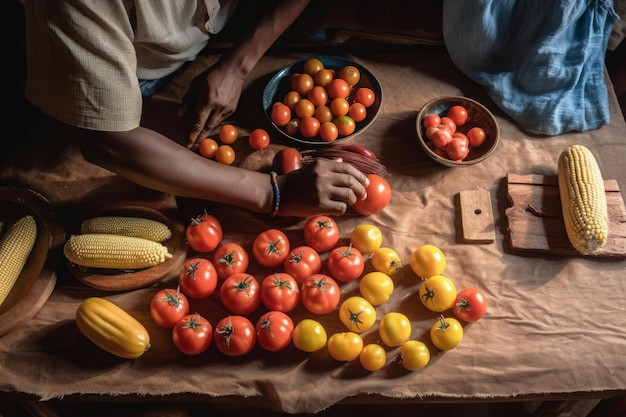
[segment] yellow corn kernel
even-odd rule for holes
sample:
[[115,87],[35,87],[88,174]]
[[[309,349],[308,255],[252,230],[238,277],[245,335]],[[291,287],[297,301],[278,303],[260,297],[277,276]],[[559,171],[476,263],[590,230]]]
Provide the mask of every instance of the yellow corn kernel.
[[35,220],[32,215],[26,215],[18,220],[10,227],[0,243],[0,305],[2,304],[15,284],[22,271],[33,248],[37,237],[37,225]]
[[141,269],[157,265],[172,257],[165,245],[146,239],[120,235],[91,233],[71,236],[64,246],[64,254],[71,263],[85,267],[116,269]]
[[560,197],[565,226],[568,237],[573,247],[583,254],[590,254],[603,248],[606,242],[608,233],[608,217],[606,197],[602,175],[593,154],[585,147],[581,145],[574,145],[562,151],[558,163],[558,178]]
[[85,234],[90,233],[100,233],[121,235],[138,237],[158,242],[162,242],[171,238],[172,234],[168,226],[158,221],[146,218],[123,216],[99,216],[85,220],[81,225],[81,233]]

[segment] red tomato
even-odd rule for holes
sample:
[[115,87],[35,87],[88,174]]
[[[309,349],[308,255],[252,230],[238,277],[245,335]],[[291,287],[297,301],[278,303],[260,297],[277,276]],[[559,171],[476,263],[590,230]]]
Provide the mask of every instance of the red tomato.
[[487,309],[487,303],[485,295],[480,289],[468,287],[461,290],[457,293],[456,299],[453,308],[453,313],[457,318],[466,322],[474,322],[483,317]]
[[258,234],[253,242],[252,249],[253,255],[258,263],[265,267],[272,268],[282,265],[289,253],[290,247],[290,243],[288,238],[281,230],[275,229],[269,229]]
[[300,301],[300,291],[298,283],[295,278],[287,273],[281,272],[277,272],[264,278],[261,284],[260,290],[261,302],[268,310],[277,310],[285,313],[293,311]]
[[291,318],[286,314],[280,311],[268,311],[259,318],[256,324],[256,338],[260,346],[266,350],[271,351],[278,351],[289,345],[292,339],[294,328],[294,324]]
[[321,269],[321,258],[316,250],[309,246],[300,246],[291,250],[290,254],[284,262],[284,271],[290,275],[299,283],[303,282],[308,276],[318,273]]
[[422,123],[423,128],[426,129],[437,126],[437,125],[441,124],[441,119],[439,115],[434,113],[430,114],[428,114],[423,118]]
[[468,119],[468,113],[464,106],[459,105],[455,105],[450,108],[447,113],[447,117],[453,120],[453,121],[457,127],[465,124]]
[[325,314],[329,313],[338,305],[340,298],[340,289],[336,281],[327,275],[318,273],[308,277],[301,283],[301,300],[304,307],[310,312],[317,314]]
[[273,169],[280,175],[289,173],[298,169],[302,168],[303,164],[302,159],[302,155],[298,149],[289,147],[282,149],[275,154],[273,161]]
[[454,121],[450,118],[446,116],[442,117],[441,118],[441,124],[438,126],[441,128],[445,128],[449,130],[452,135],[456,131],[457,127]]
[[333,117],[332,111],[331,110],[328,106],[324,105],[325,106],[320,106],[316,108],[313,117],[314,117],[319,120],[321,124],[332,121]]
[[302,98],[300,94],[296,91],[292,90],[285,94],[285,95],[282,100],[283,104],[287,105],[292,112],[294,109],[295,104]]
[[275,103],[272,107],[270,116],[273,123],[274,123],[278,126],[285,126],[291,119],[291,109],[285,104],[281,103]]
[[207,259],[201,258],[191,258],[186,261],[181,269],[179,276],[179,283],[181,291],[190,298],[197,299],[205,298],[213,294],[216,288],[218,280],[217,272],[212,262]]
[[221,126],[219,132],[219,138],[223,144],[233,144],[237,140],[238,136],[238,131],[235,126],[230,124],[226,124]]
[[254,347],[256,343],[256,334],[255,327],[250,320],[243,316],[237,315],[229,315],[218,322],[215,327],[214,334],[214,342],[219,351],[228,356],[241,356],[250,352]]
[[467,136],[471,147],[476,147],[480,146],[485,142],[486,138],[486,133],[482,128],[478,127],[473,127],[467,132]]
[[301,135],[307,138],[314,138],[319,134],[320,130],[320,121],[313,117],[305,117],[300,120],[299,127],[299,131]]
[[310,217],[306,222],[303,229],[304,238],[307,245],[319,252],[326,252],[333,248],[337,243],[340,236],[340,232],[337,224],[333,218],[325,215],[317,215],[319,216]]
[[204,212],[204,214],[192,219],[186,230],[186,239],[190,247],[194,250],[202,253],[209,252],[215,249],[223,238],[223,231],[220,223],[215,216],[210,215]]
[[340,97],[333,99],[330,103],[329,107],[331,112],[334,116],[344,116],[348,114],[350,108],[350,104],[345,98]]
[[183,317],[174,327],[172,333],[173,342],[176,348],[185,355],[197,355],[207,350],[213,339],[213,330],[212,326],[207,319],[196,313]]
[[335,78],[326,86],[328,93],[329,99],[340,98],[348,98],[350,91],[350,87],[348,83],[344,80],[340,78]]
[[331,142],[337,139],[339,132],[337,127],[332,121],[328,121],[320,124],[320,136],[324,142]]
[[311,75],[305,73],[303,74],[293,74],[290,76],[291,84],[291,89],[297,91],[300,95],[304,96],[312,89],[314,85],[314,81]]
[[220,279],[225,279],[233,273],[241,272],[245,272],[249,265],[249,256],[246,250],[239,244],[233,242],[227,243],[221,246],[215,251],[213,264]]
[[469,152],[469,143],[467,139],[462,137],[453,137],[451,141],[447,144],[445,150],[448,157],[454,161],[460,161],[464,159],[468,156]]
[[220,288],[220,300],[225,308],[231,313],[243,315],[249,314],[256,310],[261,305],[261,300],[260,287],[258,282],[253,276],[246,273],[236,273],[229,276],[222,284]]
[[326,104],[328,100],[328,94],[325,88],[316,84],[307,94],[307,99],[316,107],[322,106]]
[[[249,144],[251,148],[257,150],[265,148],[270,145],[270,136],[268,132],[263,129],[258,128],[252,131],[249,136]],[[289,123],[287,121],[285,124]]]
[[321,86],[326,87],[334,78],[335,73],[333,69],[330,69],[326,68],[317,72],[314,76],[314,83]]
[[364,120],[367,116],[367,110],[363,104],[359,103],[352,103],[349,109],[348,116],[352,118],[355,122],[360,122]]
[[177,289],[163,289],[158,291],[153,297],[150,304],[150,313],[155,323],[161,327],[168,328],[173,328],[177,322],[178,322],[189,313],[189,303],[187,297]]
[[357,249],[351,246],[341,246],[333,249],[329,255],[327,262],[328,269],[332,276],[336,279],[343,282],[347,282],[355,280],[359,278],[363,272],[364,268],[364,259],[362,253]]
[[448,129],[442,129],[438,127],[429,128],[427,132],[432,132],[430,139],[435,147],[445,150],[448,143],[452,140],[452,136]]
[[366,187],[367,197],[363,200],[358,201],[351,207],[359,214],[366,216],[377,213],[385,208],[389,203],[391,199],[392,191],[388,182],[382,177],[376,174],[368,174],[367,176],[371,183]]
[[199,143],[198,149],[199,153],[203,156],[207,158],[212,158],[216,155],[219,145],[217,141],[211,138],[206,138]]
[[375,94],[372,89],[366,87],[362,87],[357,89],[354,95],[354,102],[363,104],[367,108],[374,104],[376,98]]

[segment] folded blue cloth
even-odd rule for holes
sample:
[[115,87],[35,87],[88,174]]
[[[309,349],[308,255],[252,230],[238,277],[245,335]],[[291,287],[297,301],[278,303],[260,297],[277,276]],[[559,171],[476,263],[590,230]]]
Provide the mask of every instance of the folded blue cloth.
[[618,17],[610,0],[443,0],[443,34],[446,47],[454,64],[471,79],[484,86],[490,97],[525,130],[539,134],[556,135],[570,131],[585,131],[597,128],[609,122],[608,94],[604,78],[604,61],[606,48],[613,24]]

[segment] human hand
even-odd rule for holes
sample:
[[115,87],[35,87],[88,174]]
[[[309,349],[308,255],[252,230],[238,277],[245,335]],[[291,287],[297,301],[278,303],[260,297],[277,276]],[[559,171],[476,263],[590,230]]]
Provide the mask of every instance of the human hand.
[[365,198],[366,194],[365,188],[369,183],[367,176],[348,163],[321,158],[307,164],[302,168],[278,178],[281,198],[279,215],[305,217],[321,214],[336,215],[341,215],[345,213],[348,207]]
[[178,116],[188,118],[190,129],[187,143],[187,147],[191,147],[197,142],[207,137],[216,126],[235,111],[243,86],[244,78],[229,68],[222,68],[214,66],[194,78],[187,92],[183,98],[181,107],[178,112]]

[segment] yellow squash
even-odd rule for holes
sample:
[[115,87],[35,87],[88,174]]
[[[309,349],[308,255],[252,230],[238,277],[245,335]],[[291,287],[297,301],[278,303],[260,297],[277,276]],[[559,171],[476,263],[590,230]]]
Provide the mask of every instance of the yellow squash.
[[90,297],[83,301],[77,309],[75,318],[78,328],[88,339],[101,348],[114,355],[128,359],[140,357],[150,348],[150,337],[145,327],[138,321],[117,305],[103,298],[97,297]]

